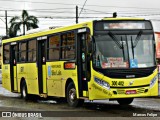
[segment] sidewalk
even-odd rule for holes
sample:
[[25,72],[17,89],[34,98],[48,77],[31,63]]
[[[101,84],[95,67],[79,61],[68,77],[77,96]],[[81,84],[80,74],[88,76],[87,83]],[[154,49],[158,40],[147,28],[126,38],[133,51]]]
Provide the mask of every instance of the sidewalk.
[[2,87],[2,84],[0,84],[0,96],[7,96],[16,97],[20,96],[20,94],[14,93],[11,92]]

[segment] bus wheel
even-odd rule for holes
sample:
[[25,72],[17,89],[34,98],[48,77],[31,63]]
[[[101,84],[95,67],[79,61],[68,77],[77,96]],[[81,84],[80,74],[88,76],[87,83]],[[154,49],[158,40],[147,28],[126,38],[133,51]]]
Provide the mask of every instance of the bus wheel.
[[29,96],[27,90],[27,86],[25,81],[23,81],[21,88],[21,96],[23,99],[28,100]]
[[132,103],[133,102],[133,98],[120,98],[122,99],[117,99],[118,103],[121,105],[128,105]]
[[69,105],[69,106],[73,107],[77,107],[83,105],[84,101],[83,99],[77,99],[76,90],[74,85],[71,81],[71,84],[70,82],[67,88],[67,101]]

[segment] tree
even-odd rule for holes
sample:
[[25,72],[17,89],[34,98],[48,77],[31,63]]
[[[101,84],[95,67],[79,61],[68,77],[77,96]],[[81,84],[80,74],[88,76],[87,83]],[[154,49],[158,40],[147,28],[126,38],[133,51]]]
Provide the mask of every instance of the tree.
[[28,30],[35,28],[38,28],[38,22],[39,22],[37,18],[38,17],[32,16],[30,16],[26,10],[23,10],[22,13],[21,17],[17,16],[15,16],[12,18],[11,19],[9,23],[11,24],[10,28],[9,29],[9,35],[10,37],[14,37],[17,36],[17,32],[20,31],[21,31],[21,25],[23,29],[23,35],[25,35],[25,31]]

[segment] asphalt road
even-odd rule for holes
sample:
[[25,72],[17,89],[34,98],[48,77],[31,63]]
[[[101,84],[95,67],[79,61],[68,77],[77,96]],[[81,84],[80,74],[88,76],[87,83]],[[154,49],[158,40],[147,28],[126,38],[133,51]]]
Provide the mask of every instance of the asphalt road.
[[[122,119],[126,118],[130,118],[133,119],[141,117],[141,120],[144,116],[146,120],[147,118],[150,119],[154,117],[154,119],[158,119],[159,116],[160,118],[160,98],[136,98],[131,105],[125,106],[120,106],[116,101],[100,100],[91,102],[89,101],[85,101],[85,103],[82,107],[76,108],[72,108],[67,105],[67,103],[62,102],[58,102],[54,99],[46,100],[39,99],[35,101],[26,101],[20,98],[20,94],[11,93],[2,87],[2,84],[0,84],[0,120],[5,111],[11,113],[11,117],[13,120],[13,116],[15,120],[23,119],[42,119],[52,119],[53,117],[58,119],[64,119],[66,120],[66,117],[70,117],[72,118],[76,117],[76,120],[80,117],[81,118],[86,118],[86,120],[90,119],[93,120],[97,117],[103,120],[105,117],[113,119],[113,118],[122,117]],[[0,70],[0,83],[1,81],[1,72]],[[7,120],[11,118],[7,117]],[[34,116],[34,113],[36,115],[38,116]],[[17,115],[22,115],[20,116],[15,116]],[[160,90],[159,88],[159,92],[160,94]]]
[[[112,101],[104,100],[89,102],[91,101],[86,101],[84,105],[82,107],[76,108],[72,108],[67,105],[67,103],[62,103],[58,102],[54,99],[46,100],[39,99],[35,101],[25,101],[21,99],[19,94],[14,94],[6,90],[0,85],[0,116],[2,116],[6,111],[12,114],[11,118],[12,117],[14,117],[18,119],[25,116],[25,114],[28,119],[27,115],[33,113],[37,113],[37,115],[38,119],[47,117],[51,118],[52,117],[59,117],[63,118],[68,117],[101,117],[99,118],[106,117],[129,117],[133,118],[138,117],[160,117],[160,99],[158,98],[136,98],[131,105],[124,106],[120,106],[116,101]],[[22,116],[17,116],[15,115],[20,115]],[[30,117],[33,118],[33,117],[34,116]]]

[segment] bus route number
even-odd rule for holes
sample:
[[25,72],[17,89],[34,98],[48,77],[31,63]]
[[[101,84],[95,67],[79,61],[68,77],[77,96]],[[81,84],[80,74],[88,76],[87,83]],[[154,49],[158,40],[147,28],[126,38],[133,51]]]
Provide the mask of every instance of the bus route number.
[[118,81],[120,82],[116,81],[112,81],[112,86],[124,86],[124,81]]
[[24,72],[24,67],[20,67],[20,72]]

